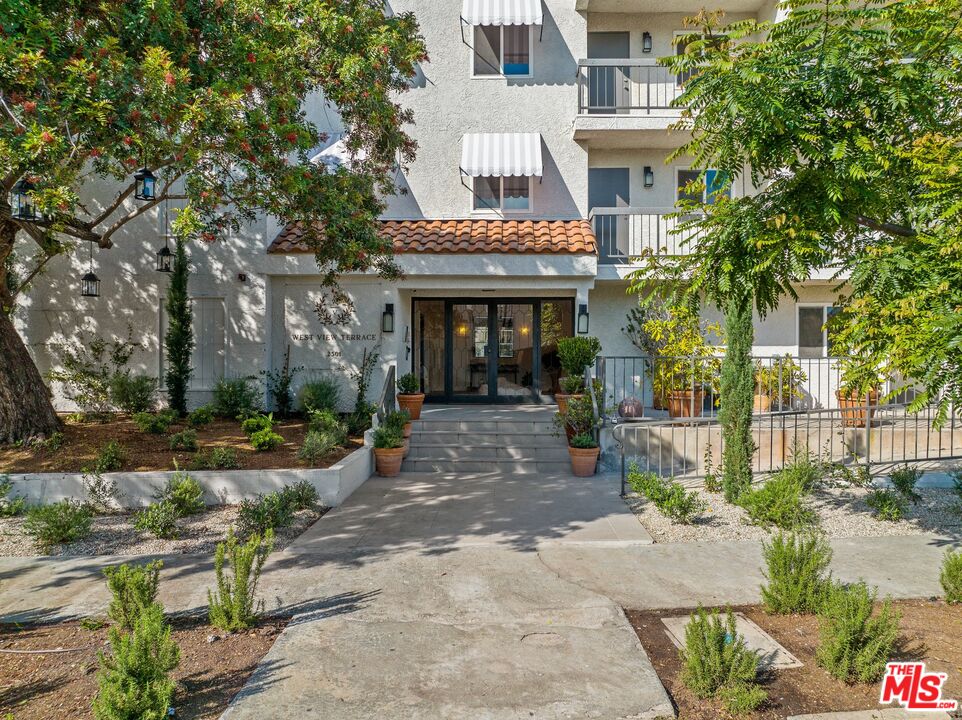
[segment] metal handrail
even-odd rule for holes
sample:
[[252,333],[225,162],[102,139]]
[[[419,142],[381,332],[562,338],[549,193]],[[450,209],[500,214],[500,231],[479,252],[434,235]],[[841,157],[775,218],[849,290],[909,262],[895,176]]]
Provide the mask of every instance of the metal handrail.
[[587,59],[579,59],[578,62],[579,67],[611,67],[634,66],[659,66],[658,60],[651,58],[589,58]]
[[387,415],[395,410],[397,406],[396,401],[396,366],[392,363],[388,368],[385,379],[379,398],[377,413],[376,411],[377,425],[383,423]]
[[633,206],[624,206],[620,207],[595,207],[590,210],[588,216],[588,220],[593,219],[595,215],[665,215],[674,214],[679,212],[679,208],[675,207],[655,207]]

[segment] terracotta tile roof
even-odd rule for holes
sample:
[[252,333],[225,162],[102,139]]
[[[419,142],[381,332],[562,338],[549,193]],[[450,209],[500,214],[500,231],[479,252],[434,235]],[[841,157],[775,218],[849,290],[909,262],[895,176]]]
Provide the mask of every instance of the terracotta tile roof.
[[[494,220],[468,219],[464,220],[383,220],[383,233],[392,240],[395,254],[415,252],[446,254],[475,253],[502,253],[519,254],[542,253],[565,254],[596,254],[596,243],[591,224],[586,220],[555,221],[543,220]],[[309,253],[309,249],[303,240],[304,226],[298,222],[285,227],[268,248],[268,253],[275,254]]]

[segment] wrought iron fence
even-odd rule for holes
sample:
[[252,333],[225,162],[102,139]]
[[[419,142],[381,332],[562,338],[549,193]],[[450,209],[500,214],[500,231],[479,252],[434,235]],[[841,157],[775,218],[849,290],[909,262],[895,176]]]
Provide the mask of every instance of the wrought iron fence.
[[650,114],[654,111],[672,110],[672,103],[682,93],[681,84],[684,79],[650,59],[583,59],[578,62],[578,114]]
[[697,231],[691,230],[678,231],[678,226],[684,221],[672,214],[677,213],[677,208],[599,207],[591,209],[589,216],[598,244],[599,262],[603,264],[627,264],[634,258],[650,255],[677,256],[690,254],[692,246],[691,240],[698,237]]

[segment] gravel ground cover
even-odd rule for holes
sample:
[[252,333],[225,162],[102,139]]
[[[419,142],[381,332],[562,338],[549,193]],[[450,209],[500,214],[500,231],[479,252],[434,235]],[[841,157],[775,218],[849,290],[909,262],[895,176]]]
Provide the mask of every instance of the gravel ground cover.
[[[865,501],[870,491],[864,488],[851,487],[847,488],[825,488],[814,491],[807,501],[817,514],[818,526],[830,537],[859,537],[911,535],[933,532],[958,535],[962,530],[962,513],[959,508],[959,498],[949,489],[919,489],[922,499],[917,505],[910,504],[906,518],[896,523],[875,519]],[[653,504],[638,494],[630,493],[625,501],[657,543],[735,540],[757,540],[769,537],[769,530],[749,524],[746,512],[740,507],[727,503],[722,495],[698,489],[699,498],[707,504],[707,509],[694,523],[687,525],[675,523],[662,515]]]
[[[212,507],[201,513],[178,520],[179,536],[175,539],[159,539],[133,528],[133,513],[123,513],[98,516],[93,521],[91,533],[84,539],[54,548],[48,555],[65,556],[167,554],[212,554],[218,542],[223,541],[230,526],[236,527],[239,505]],[[0,556],[36,556],[41,554],[30,537],[23,530],[24,517],[0,518]],[[283,549],[317,520],[328,509],[319,508],[315,510],[304,510],[296,512],[292,526],[275,530],[275,550]]]

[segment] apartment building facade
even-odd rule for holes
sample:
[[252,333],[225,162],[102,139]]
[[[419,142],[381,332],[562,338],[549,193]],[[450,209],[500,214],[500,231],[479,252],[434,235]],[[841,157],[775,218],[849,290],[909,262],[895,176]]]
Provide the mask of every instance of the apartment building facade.
[[[300,229],[270,216],[212,245],[191,247],[196,346],[191,402],[204,403],[217,378],[246,376],[287,363],[302,369],[298,380],[334,375],[347,387],[365,352],[379,353],[375,387],[389,366],[419,374],[429,401],[456,402],[549,401],[558,383],[557,338],[578,333],[599,336],[606,356],[638,355],[623,329],[628,310],[638,301],[628,291],[633,258],[645,249],[662,253],[684,252],[667,216],[689,180],[703,170],[667,157],[685,141],[683,133],[669,129],[679,115],[671,106],[683,80],[657,64],[656,58],[676,51],[675,39],[702,4],[686,0],[671,7],[646,0],[390,0],[388,12],[414,11],[431,54],[402,100],[414,111],[417,160],[395,178],[403,191],[388,199],[382,227],[392,241],[405,278],[389,282],[370,274],[342,277],[347,305],[322,288],[314,258],[299,241]],[[168,277],[154,270],[154,252],[162,243],[169,214],[162,211],[130,223],[111,250],[62,258],[19,311],[18,322],[43,370],[56,362],[52,346],[86,332],[116,338],[129,326],[144,349],[134,357],[142,372],[163,375],[163,301]],[[756,324],[756,353],[820,356],[829,352],[822,324],[834,301],[833,285],[825,279],[799,287],[799,302],[786,300],[778,311]],[[318,161],[351,162],[340,151],[337,112],[318,97],[307,111],[331,136],[331,146],[318,149]],[[776,12],[774,0],[716,0],[730,19],[752,16],[767,19]],[[102,281],[100,298],[79,298],[78,279],[91,264]]]

